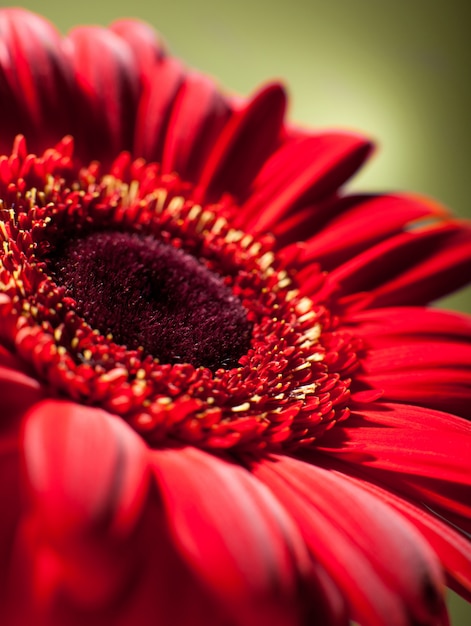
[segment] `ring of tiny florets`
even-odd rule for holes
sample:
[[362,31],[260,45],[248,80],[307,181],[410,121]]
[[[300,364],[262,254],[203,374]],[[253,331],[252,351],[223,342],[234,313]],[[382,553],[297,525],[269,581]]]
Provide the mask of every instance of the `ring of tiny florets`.
[[[4,248],[0,255],[0,291],[9,298],[2,302],[3,337],[25,361],[32,365],[53,394],[66,395],[78,402],[100,407],[127,420],[152,446],[182,441],[207,448],[279,449],[308,445],[336,422],[348,417],[349,376],[356,364],[354,348],[334,331],[333,322],[326,308],[299,294],[292,268],[285,267],[274,251],[271,236],[256,237],[230,226],[237,207],[229,197],[214,205],[202,206],[192,201],[192,187],[174,175],[161,175],[158,165],[120,155],[108,173],[101,175],[99,163],[77,170],[68,139],[39,159],[18,148],[9,170],[0,171],[0,236]],[[149,235],[190,254],[223,279],[244,306],[253,328],[250,348],[235,367],[213,371],[188,364],[165,364],[140,350],[129,350],[90,326],[74,309],[74,302],[48,273],[48,260],[60,240],[106,229]]]

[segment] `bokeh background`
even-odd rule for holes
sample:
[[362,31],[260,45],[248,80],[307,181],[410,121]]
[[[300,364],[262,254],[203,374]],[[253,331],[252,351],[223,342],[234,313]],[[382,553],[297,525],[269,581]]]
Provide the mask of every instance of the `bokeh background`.
[[[62,0],[31,0],[20,5],[46,15],[64,34],[76,24],[91,23],[105,25],[119,17],[130,16],[148,20],[163,34],[171,50],[190,65],[211,74],[229,91],[248,95],[258,84],[278,78],[287,84],[291,97],[290,117],[293,121],[313,127],[340,127],[364,131],[379,142],[377,155],[350,186],[358,190],[410,190],[435,197],[462,217],[471,217],[469,190],[471,155],[471,85],[469,67],[471,52],[467,3],[460,0],[309,0],[240,0],[229,2],[222,0],[83,0],[67,3]],[[453,626],[471,625],[471,609],[452,595]],[[471,288],[443,300],[440,305],[471,312]]]

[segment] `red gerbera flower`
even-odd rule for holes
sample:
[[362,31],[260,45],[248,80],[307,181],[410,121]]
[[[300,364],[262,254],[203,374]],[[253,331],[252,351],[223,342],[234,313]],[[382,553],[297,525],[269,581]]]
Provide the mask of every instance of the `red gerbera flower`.
[[471,429],[467,421],[471,391],[471,318],[423,306],[466,282],[471,264],[471,228],[429,201],[410,195],[347,195],[341,187],[370,154],[371,142],[354,133],[298,131],[284,122],[285,97],[282,87],[271,84],[244,102],[222,95],[210,79],[186,68],[169,56],[147,24],[123,20],[107,28],[77,28],[63,40],[44,19],[19,9],[0,11],[0,336],[0,502],[0,617],[4,625],[304,625],[447,625],[443,583],[471,599]]

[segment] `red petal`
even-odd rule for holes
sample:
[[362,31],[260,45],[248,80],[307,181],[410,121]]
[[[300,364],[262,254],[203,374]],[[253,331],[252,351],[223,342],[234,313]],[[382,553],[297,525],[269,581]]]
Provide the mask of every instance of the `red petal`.
[[468,417],[471,398],[471,350],[469,343],[471,336],[471,317],[450,312],[411,307],[378,309],[352,314],[344,323],[347,328],[352,327],[355,335],[362,337],[368,351],[363,360],[362,372],[357,375],[357,381],[362,381],[377,389],[382,389],[384,399],[429,407]]
[[408,337],[404,337],[393,344],[383,348],[370,349],[362,361],[362,369],[369,374],[379,374],[385,372],[434,369],[439,368],[465,368],[471,366],[471,345],[458,341],[445,341],[419,340],[413,341]]
[[271,460],[255,465],[252,471],[270,487],[296,520],[313,555],[326,569],[343,590],[351,606],[353,618],[365,626],[409,625],[413,623],[446,624],[446,620],[440,567],[429,547],[415,529],[382,502],[347,482],[339,475],[288,457],[276,457]]
[[[30,411],[25,420],[23,442],[25,476],[28,488],[28,511],[18,529],[9,584],[12,611],[31,611],[35,621],[42,610],[52,611],[58,598],[63,597],[86,608],[101,606],[117,596],[129,575],[129,537],[140,520],[149,482],[146,447],[137,435],[121,420],[102,411],[70,403],[49,400],[42,402]],[[66,619],[62,623],[75,623]],[[31,623],[25,619],[19,623]]]
[[378,486],[357,478],[341,474],[347,479],[369,492],[397,510],[400,514],[413,523],[427,540],[438,555],[448,575],[450,584],[454,590],[464,596],[467,600],[471,602],[471,542],[430,513],[423,510],[411,503]]
[[399,371],[380,373],[372,373],[356,376],[356,381],[363,381],[369,386],[383,391],[382,397],[384,401],[401,402],[444,411],[448,411],[466,418],[470,416],[471,394],[471,369],[446,368],[428,368],[420,369],[424,363],[419,363],[416,368]]
[[353,294],[357,292],[370,292],[369,307],[378,306],[390,306],[396,304],[425,304],[465,284],[471,268],[471,228],[452,222],[415,232],[402,233],[377,245],[348,261],[329,274],[328,280],[331,285],[341,284],[344,294]]
[[443,511],[443,515],[464,529],[470,527],[471,513],[470,491],[471,483],[471,424],[465,420],[445,413],[410,405],[391,404],[372,410],[362,410],[361,415],[353,415],[345,422],[325,434],[318,448],[337,458],[344,459],[353,465],[364,469],[368,478],[377,482],[388,485],[398,492],[406,494],[438,511]]
[[106,523],[114,533],[126,533],[136,522],[147,488],[148,477],[147,462],[147,449],[141,439],[120,419],[112,416],[99,409],[90,408],[67,402],[49,400],[41,403],[29,412],[24,429],[24,448],[26,471],[33,497],[46,525],[55,536],[81,532],[90,527]]
[[272,84],[261,90],[242,108],[234,114],[224,129],[209,156],[202,172],[197,192],[199,198],[218,198],[224,192],[240,197],[244,195],[263,164],[275,147],[279,139],[286,106],[286,98],[284,90],[280,85]]
[[179,90],[184,80],[184,71],[182,65],[173,58],[166,58],[159,64],[155,65],[149,73],[149,79],[146,83],[140,100],[137,115],[134,149],[135,156],[142,157],[148,160],[161,162],[163,153],[165,137],[172,109]]
[[112,23],[109,28],[113,32],[128,44],[135,59],[136,66],[142,78],[148,77],[149,73],[156,63],[160,62],[165,55],[165,47],[159,36],[149,24],[135,19],[121,19]]
[[354,256],[387,238],[402,231],[406,225],[421,218],[437,215],[443,215],[444,211],[437,205],[424,199],[412,196],[390,195],[384,195],[362,199],[358,203],[335,219],[330,222],[317,234],[306,242],[306,252],[302,262],[319,262],[325,270],[333,269]]
[[294,207],[288,208],[288,213],[280,217],[276,223],[270,226],[270,231],[276,236],[276,248],[281,249],[300,242],[306,242],[317,233],[338,217],[361,205],[371,202],[375,196],[369,193],[341,195],[341,189],[336,192],[310,203],[306,198],[302,203],[298,202]]
[[13,369],[10,365],[6,367],[2,365],[1,352],[0,353],[0,386],[1,408],[0,433],[5,432],[6,428],[16,423],[17,426],[19,421],[28,408],[41,400],[45,395],[42,387],[38,381],[24,373],[19,369]]
[[[385,404],[376,409],[362,410],[361,415],[354,415],[346,422],[336,427],[335,431],[327,433],[319,443],[320,448],[334,455],[344,456],[353,460],[358,459],[364,464],[371,467],[377,467],[415,476],[422,476],[460,484],[468,484],[471,479],[471,424],[463,419],[448,414],[419,407],[396,404]],[[337,451],[332,442],[342,439],[342,449]]]
[[[229,626],[227,612],[217,604],[199,580],[195,578],[175,551],[162,515],[156,502],[147,505],[142,519],[132,536],[123,542],[112,541],[109,536],[80,536],[73,544],[64,546],[54,538],[45,537],[42,527],[26,522],[21,525],[19,535],[24,549],[20,565],[10,582],[6,619],[0,623],[12,626],[40,625],[45,626],[135,626],[153,626],[160,624],[171,626],[207,626],[209,619],[212,626]],[[52,583],[57,587],[48,590]]]
[[168,521],[178,547],[186,560],[198,575],[221,599],[237,624],[246,626],[264,624],[298,624],[307,598],[299,598],[298,581],[310,574],[310,565],[304,545],[289,517],[265,487],[259,483],[244,468],[192,448],[174,450],[159,450],[152,455],[158,484],[168,516]]
[[[210,594],[203,581],[195,577],[176,550],[159,503],[153,502],[146,508],[144,523],[137,530],[131,547],[132,555],[138,557],[133,567],[128,569],[128,584],[126,593],[115,599],[106,624],[100,621],[100,614],[94,613],[97,622],[90,626],[209,626],[221,626],[236,625],[233,616],[229,614],[227,606],[221,605]],[[60,623],[69,626],[69,621]],[[83,622],[76,625],[82,626]]]
[[48,401],[43,403],[28,415],[24,435],[25,470],[29,485],[29,507],[18,529],[14,549],[12,573],[8,572],[8,624],[27,624],[111,626],[152,626],[159,623],[181,626],[204,626],[209,617],[216,626],[227,624],[218,605],[176,552],[154,490],[149,490],[148,451],[141,440],[124,421],[99,410],[63,402]]
[[471,317],[460,313],[435,309],[426,309],[422,307],[387,307],[383,308],[367,310],[349,314],[347,319],[342,321],[344,325],[354,326],[356,334],[366,338],[368,342],[376,347],[381,347],[380,339],[386,335],[387,346],[391,344],[391,336],[405,336],[424,337],[428,339],[435,335],[437,339],[441,336],[445,338],[459,337],[471,339]]
[[74,67],[81,97],[78,112],[78,127],[80,131],[77,136],[78,149],[90,158],[103,159],[108,162],[114,158],[119,151],[132,149],[137,103],[140,88],[135,59],[129,47],[120,37],[109,30],[97,27],[80,27],[71,31],[65,43]]
[[176,98],[167,130],[162,161],[162,171],[169,173],[175,171],[185,180],[196,182],[208,153],[221,131],[229,116],[229,106],[217,90],[212,80],[195,72],[187,75],[186,79]]
[[239,225],[250,232],[259,232],[269,230],[300,201],[317,201],[337,190],[361,165],[371,151],[372,144],[359,135],[330,132],[325,132],[290,142],[282,146],[266,163],[254,183],[254,188],[249,199],[243,208]]
[[35,152],[40,152],[54,144],[64,135],[71,132],[74,109],[73,72],[62,50],[62,44],[60,36],[53,26],[40,16],[20,8],[0,9],[0,113],[2,121],[2,131],[0,139],[0,149],[2,153],[8,153],[14,136],[20,133],[27,135],[29,149]]
[[[22,512],[22,504],[20,485],[20,472],[21,468],[18,437],[16,433],[5,433],[4,424],[0,424],[0,501],[2,505],[0,520],[0,624],[8,623],[2,620],[2,610],[8,599],[8,589],[7,584],[10,576],[12,555],[16,530],[18,526]],[[4,392],[0,383],[0,393]],[[3,405],[2,407],[2,422],[3,420]]]

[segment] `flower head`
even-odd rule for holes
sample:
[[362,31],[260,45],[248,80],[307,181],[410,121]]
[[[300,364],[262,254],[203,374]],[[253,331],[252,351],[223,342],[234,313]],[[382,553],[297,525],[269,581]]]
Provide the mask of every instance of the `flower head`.
[[347,625],[352,618],[364,626],[446,625],[443,583],[471,598],[470,487],[471,429],[469,425],[471,319],[424,305],[465,283],[471,264],[471,228],[428,200],[407,194],[351,195],[341,187],[371,153],[371,141],[353,133],[300,131],[284,121],[285,95],[280,85],[269,85],[243,102],[222,94],[210,79],[186,68],[168,54],[150,27],[137,21],[123,20],[107,28],[78,28],[62,39],[44,19],[19,9],[0,10],[0,388],[3,402],[0,426],[1,495],[9,510],[0,522],[0,614],[5,624],[114,624]]

